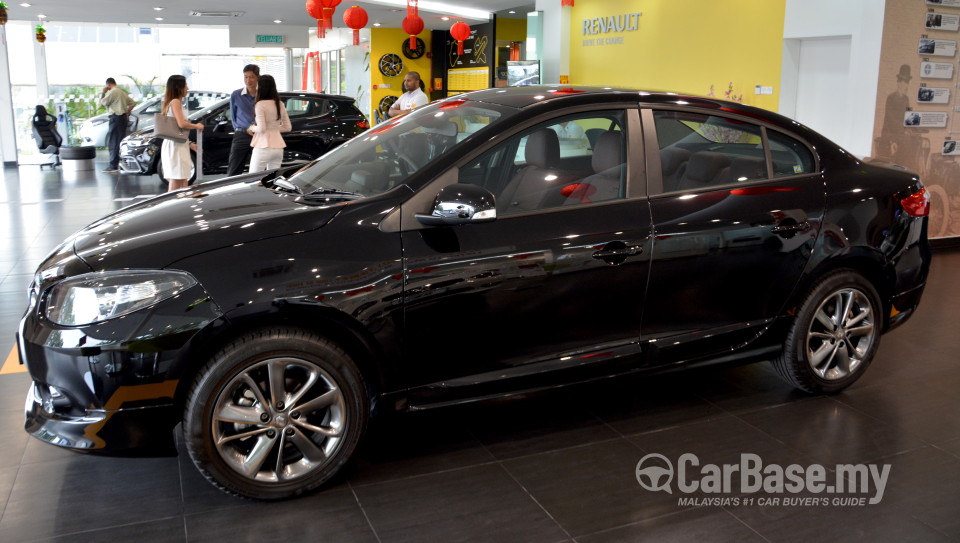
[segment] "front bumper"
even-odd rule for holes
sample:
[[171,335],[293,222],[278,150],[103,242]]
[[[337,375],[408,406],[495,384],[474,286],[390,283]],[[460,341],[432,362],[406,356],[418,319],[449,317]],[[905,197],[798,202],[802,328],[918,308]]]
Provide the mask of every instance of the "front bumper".
[[131,453],[166,454],[173,450],[173,429],[180,420],[174,402],[179,379],[189,358],[191,342],[199,332],[222,317],[222,312],[198,284],[182,293],[148,308],[90,326],[66,327],[55,325],[43,317],[37,295],[20,324],[18,335],[18,349],[33,381],[25,406],[25,430],[36,438],[55,445],[76,450],[123,454]]
[[152,407],[114,410],[86,409],[81,416],[62,413],[69,410],[67,397],[60,391],[35,382],[28,392],[25,407],[25,430],[34,437],[50,444],[82,452],[118,454],[134,451],[138,454],[161,455],[176,455],[173,431],[176,415],[173,404]]
[[151,141],[144,144],[134,144],[124,141],[120,147],[120,167],[123,173],[146,175],[154,173],[156,160],[159,160],[160,146]]

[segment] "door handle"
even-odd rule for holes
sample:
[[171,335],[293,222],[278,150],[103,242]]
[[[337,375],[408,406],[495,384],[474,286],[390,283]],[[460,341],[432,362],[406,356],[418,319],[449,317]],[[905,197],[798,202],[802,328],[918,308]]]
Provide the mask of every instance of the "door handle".
[[602,249],[595,251],[592,255],[593,258],[603,260],[612,265],[616,265],[622,263],[629,257],[638,255],[642,253],[643,249],[642,245],[638,245],[628,246],[622,242],[612,242],[605,245]]
[[772,231],[774,234],[786,237],[791,237],[802,231],[809,229],[811,225],[806,221],[802,221],[800,222],[780,223],[773,227]]

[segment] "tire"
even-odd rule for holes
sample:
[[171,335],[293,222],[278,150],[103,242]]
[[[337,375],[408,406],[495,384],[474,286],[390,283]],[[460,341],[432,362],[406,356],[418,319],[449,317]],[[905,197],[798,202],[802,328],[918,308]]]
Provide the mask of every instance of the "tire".
[[198,374],[187,397],[183,423],[184,441],[193,463],[209,481],[226,492],[254,499],[271,500],[293,497],[318,487],[333,477],[350,458],[366,430],[369,413],[369,400],[362,376],[348,355],[333,343],[309,331],[291,327],[273,327],[249,333],[231,342],[208,361]]
[[92,159],[96,158],[96,148],[93,146],[83,146],[79,147],[61,147],[59,153],[62,160],[79,160]]
[[810,289],[787,336],[782,353],[772,364],[780,376],[795,387],[811,393],[834,393],[847,388],[864,374],[879,346],[882,323],[882,304],[875,288],[860,274],[851,270],[840,270],[824,277]]

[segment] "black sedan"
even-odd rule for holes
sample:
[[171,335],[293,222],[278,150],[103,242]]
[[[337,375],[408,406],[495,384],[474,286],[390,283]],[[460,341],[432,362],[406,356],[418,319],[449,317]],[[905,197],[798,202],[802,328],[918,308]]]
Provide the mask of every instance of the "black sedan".
[[907,321],[919,304],[931,259],[926,237],[928,202],[922,182],[912,172],[865,163],[802,125],[771,112],[718,100],[624,90],[540,86],[483,90],[444,99],[366,131],[310,164],[205,183],[124,208],[71,236],[38,269],[19,331],[19,351],[34,381],[27,400],[26,431],[59,447],[98,452],[170,447],[179,422],[193,462],[211,482],[229,492],[267,500],[296,495],[325,483],[351,458],[375,410],[414,410],[555,387],[625,373],[663,371],[712,363],[770,361],[788,383],[810,393],[837,392],[861,378],[879,348],[882,334]]
[[[291,121],[293,131],[283,134],[285,145],[283,165],[303,164],[312,160],[369,128],[366,118],[356,106],[352,97],[295,91],[280,93]],[[204,123],[203,140],[203,174],[226,173],[230,149],[234,132],[228,98],[187,116],[192,123]],[[122,173],[149,175],[156,173],[165,180],[160,157],[161,138],[154,136],[152,124],[149,128],[131,133],[121,142],[120,151],[121,158],[120,163]],[[191,139],[196,141],[196,133],[191,131]],[[195,170],[190,182],[196,178]]]

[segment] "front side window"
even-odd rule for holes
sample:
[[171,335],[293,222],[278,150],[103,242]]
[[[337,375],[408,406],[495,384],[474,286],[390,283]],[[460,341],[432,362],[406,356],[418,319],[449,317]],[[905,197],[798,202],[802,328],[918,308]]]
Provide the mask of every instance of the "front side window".
[[625,193],[626,166],[624,116],[623,110],[616,110],[566,116],[545,122],[516,135],[491,149],[460,169],[459,182],[483,186],[495,196],[499,216],[574,205],[581,205],[623,198]]

